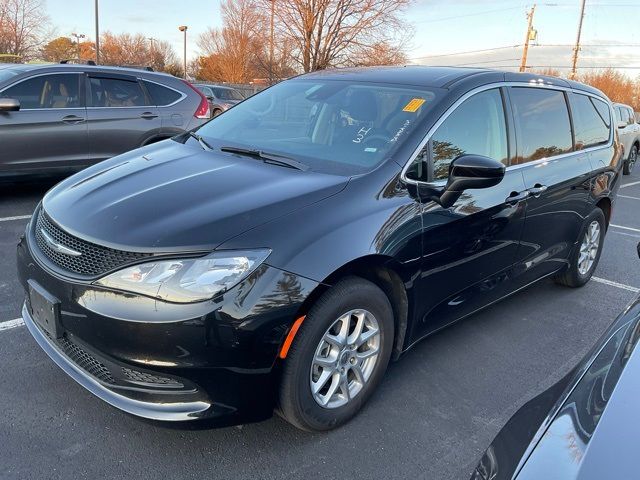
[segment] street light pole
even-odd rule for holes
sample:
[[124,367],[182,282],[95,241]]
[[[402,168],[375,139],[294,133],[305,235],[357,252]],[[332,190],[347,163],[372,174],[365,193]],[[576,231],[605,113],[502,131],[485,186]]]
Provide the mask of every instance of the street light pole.
[[100,44],[99,21],[99,0],[95,0],[95,42],[96,60],[96,64],[100,64]]
[[184,78],[187,79],[187,32],[188,26],[184,25],[179,27],[179,30],[184,33],[183,54],[183,60]]
[[71,34],[76,40],[77,60],[79,61],[81,60],[80,55],[80,39],[82,39],[86,37],[84,34],[81,34],[73,33]]
[[150,52],[151,60],[150,64],[155,68],[155,52],[154,43],[155,39],[152,37],[147,37],[147,38],[150,42]]

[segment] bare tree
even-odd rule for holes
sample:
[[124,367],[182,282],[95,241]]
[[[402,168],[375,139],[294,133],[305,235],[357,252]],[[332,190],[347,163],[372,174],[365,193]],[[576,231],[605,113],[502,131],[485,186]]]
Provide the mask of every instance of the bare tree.
[[259,58],[266,42],[266,19],[257,0],[225,0],[221,6],[223,29],[210,29],[199,37],[198,45],[204,55],[199,61],[198,75],[203,78],[234,83],[246,83],[253,79],[257,73],[256,65],[260,63]]
[[401,14],[413,0],[290,0],[277,2],[275,11],[278,22],[278,32],[280,37],[290,38],[295,46],[294,57],[302,69],[306,72],[332,67],[358,65],[365,56],[370,64],[381,44],[387,52],[400,51],[412,34],[412,28],[401,18]]
[[43,0],[0,0],[0,53],[12,54],[28,60],[36,56],[44,42],[45,38],[50,35],[50,23]]
[[110,32],[105,32],[101,37],[101,63],[108,65],[151,66],[156,70],[174,73],[178,60],[176,53],[168,42],[148,39],[143,34],[121,34],[117,35]]

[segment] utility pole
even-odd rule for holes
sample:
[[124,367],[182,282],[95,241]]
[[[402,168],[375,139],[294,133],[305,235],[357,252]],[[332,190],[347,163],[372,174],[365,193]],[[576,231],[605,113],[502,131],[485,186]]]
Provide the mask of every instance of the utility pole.
[[578,27],[576,44],[573,51],[572,68],[570,76],[570,79],[575,79],[577,72],[577,66],[578,56],[580,49],[581,33],[585,12],[585,8],[586,0],[582,0],[581,5],[581,9]]
[[529,13],[527,13],[528,24],[525,41],[521,63],[519,71],[524,72],[526,71],[526,67],[529,44],[532,37],[533,27],[533,19],[536,7],[536,4],[534,4],[531,9]]
[[188,26],[184,25],[179,27],[179,30],[184,33],[183,52],[183,60],[184,78],[187,79],[187,32]]
[[275,5],[275,0],[271,0],[270,28],[270,45],[269,68],[269,84],[272,85],[274,80],[273,75],[274,51],[274,27]]
[[96,60],[96,64],[100,64],[100,44],[99,21],[99,0],[95,0],[95,42]]

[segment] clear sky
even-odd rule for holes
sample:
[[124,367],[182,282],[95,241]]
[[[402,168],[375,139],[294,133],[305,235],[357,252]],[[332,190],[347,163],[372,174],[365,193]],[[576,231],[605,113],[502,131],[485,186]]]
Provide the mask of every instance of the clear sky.
[[[519,66],[526,28],[526,12],[533,2],[518,0],[417,0],[405,16],[415,28],[415,35],[409,49],[409,58],[418,63],[445,65],[473,64],[494,67]],[[141,33],[147,36],[169,41],[179,54],[182,50],[182,34],[178,30],[178,25],[188,25],[188,57],[192,58],[198,54],[195,38],[208,28],[220,26],[219,0],[100,0],[100,24],[102,31]],[[585,46],[581,52],[579,65],[628,67],[623,70],[630,75],[640,74],[640,0],[587,0],[582,39]],[[579,15],[579,0],[558,0],[554,2],[538,2],[533,24],[538,32],[537,46],[531,47],[528,65],[570,66],[572,46],[575,42]],[[94,0],[46,0],[48,12],[60,36],[74,32],[94,37]],[[459,55],[448,54],[512,46],[518,47]],[[606,45],[606,47],[594,47],[590,45]]]

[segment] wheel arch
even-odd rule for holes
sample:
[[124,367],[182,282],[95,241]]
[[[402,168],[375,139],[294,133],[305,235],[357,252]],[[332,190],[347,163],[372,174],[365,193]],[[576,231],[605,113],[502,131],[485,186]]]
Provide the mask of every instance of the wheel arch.
[[604,197],[599,199],[595,206],[599,208],[604,212],[606,224],[607,229],[610,223],[612,211],[612,203],[609,197]]
[[394,342],[392,354],[392,359],[396,360],[403,351],[408,324],[409,312],[409,300],[405,284],[400,274],[401,268],[397,261],[390,257],[384,255],[372,254],[351,261],[329,274],[305,300],[298,313],[298,317],[305,315],[318,298],[341,279],[350,276],[356,276],[370,281],[380,288],[387,296],[391,304],[394,315]]

